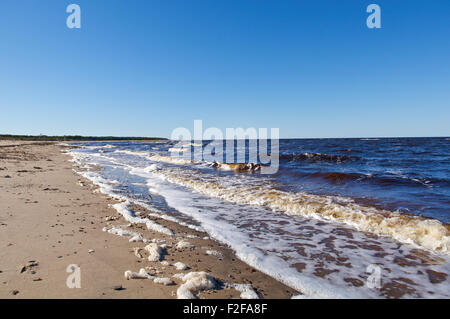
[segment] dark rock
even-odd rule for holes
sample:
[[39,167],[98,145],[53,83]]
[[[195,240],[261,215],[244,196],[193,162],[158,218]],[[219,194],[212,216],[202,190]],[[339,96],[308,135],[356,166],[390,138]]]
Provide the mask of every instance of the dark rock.
[[121,285],[115,285],[117,286],[113,286],[112,289],[117,291],[121,291],[126,289]]

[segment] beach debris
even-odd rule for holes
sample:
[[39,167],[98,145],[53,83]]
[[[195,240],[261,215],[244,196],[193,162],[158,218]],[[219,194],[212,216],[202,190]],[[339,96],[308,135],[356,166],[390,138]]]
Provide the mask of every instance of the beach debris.
[[174,285],[175,283],[169,278],[165,277],[161,277],[159,278],[155,278],[154,277],[153,282],[158,284],[162,284],[166,286],[170,285]]
[[78,181],[78,185],[81,187],[84,187],[85,185],[86,184],[82,181]]
[[190,268],[185,264],[181,262],[177,262],[175,263],[174,264],[175,268],[178,270],[186,270]]
[[225,286],[227,288],[232,288],[240,292],[240,298],[243,299],[260,299],[260,297],[254,289],[252,285],[250,284],[234,284],[226,283]]
[[148,260],[151,261],[160,261],[162,257],[162,256],[165,252],[165,250],[161,247],[159,246],[155,243],[151,243],[144,247],[144,249],[149,253]]
[[202,270],[201,272],[191,272],[183,276],[182,279],[184,283],[177,290],[177,299],[197,299],[197,296],[195,294],[205,290],[213,289],[217,286],[216,280],[212,276]]
[[148,271],[150,271],[156,274],[158,274],[162,273],[162,271],[155,267],[146,266],[145,269]]
[[170,266],[170,263],[167,261],[161,261],[161,265],[164,266]]
[[110,288],[114,289],[112,290],[118,291],[125,290],[125,288],[121,285],[117,285]]
[[114,221],[118,219],[120,217],[114,216],[106,216],[105,219],[105,221]]
[[93,249],[89,249],[88,252],[90,254],[95,252],[95,250]]
[[20,292],[17,290],[12,290],[11,293],[12,295],[16,295]]
[[134,247],[133,250],[135,256],[139,258],[144,258],[144,256],[140,253],[142,252],[142,248],[138,247]]
[[143,268],[141,268],[139,272],[133,272],[130,270],[125,271],[124,275],[127,280],[134,279],[154,279],[155,277],[151,275]]
[[195,247],[196,246],[187,241],[183,240],[182,240],[180,241],[176,244],[176,248],[179,249],[194,249]]
[[34,278],[33,280],[34,282],[41,281],[42,281],[42,278],[38,277],[39,278]]
[[32,271],[32,267],[33,268],[39,265],[37,261],[31,260],[33,261],[30,261],[25,265],[21,267],[20,268],[20,273],[23,273],[29,270]]

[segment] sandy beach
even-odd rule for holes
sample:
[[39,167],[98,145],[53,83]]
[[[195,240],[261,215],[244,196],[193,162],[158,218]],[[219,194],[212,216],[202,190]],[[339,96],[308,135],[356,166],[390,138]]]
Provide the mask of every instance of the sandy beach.
[[[240,298],[242,292],[227,284],[244,284],[262,298],[288,298],[299,293],[237,259],[230,249],[208,238],[206,233],[199,232],[172,222],[148,215],[149,219],[171,231],[172,235],[149,230],[143,224],[130,224],[111,206],[119,202],[99,192],[95,186],[74,171],[70,156],[62,152],[65,147],[56,143],[0,141],[0,298],[177,298],[177,291],[186,279],[177,274],[187,274],[191,272],[206,272],[215,279],[216,284],[214,288],[192,293],[200,298]],[[80,288],[68,288],[66,281],[70,273],[66,271],[69,265],[80,266]],[[115,228],[138,234],[148,242],[130,242],[128,237],[119,236],[106,231]],[[161,249],[160,261],[148,261],[150,251],[143,248],[150,244]],[[138,273],[143,268],[151,279],[125,279],[124,272],[129,271]],[[185,264],[190,269],[182,270],[177,262]],[[138,207],[140,214],[149,214],[143,208]],[[169,278],[158,281],[153,278]]]

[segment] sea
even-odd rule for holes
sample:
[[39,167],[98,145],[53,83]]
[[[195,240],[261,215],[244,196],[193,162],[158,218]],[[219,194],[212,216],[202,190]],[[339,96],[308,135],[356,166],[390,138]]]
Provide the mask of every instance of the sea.
[[[281,139],[277,146],[269,144],[267,155],[276,156],[276,170],[270,174],[263,174],[261,169],[270,164],[252,156],[262,150],[260,141],[183,141],[91,142],[69,144],[78,147],[70,150],[74,162],[81,168],[78,172],[99,186],[102,191],[148,209],[154,216],[174,221],[205,232],[212,238],[230,247],[239,259],[298,291],[296,298],[450,298],[450,248],[450,137],[433,138],[362,138],[340,139]],[[227,154],[226,144],[233,145],[233,156]]]

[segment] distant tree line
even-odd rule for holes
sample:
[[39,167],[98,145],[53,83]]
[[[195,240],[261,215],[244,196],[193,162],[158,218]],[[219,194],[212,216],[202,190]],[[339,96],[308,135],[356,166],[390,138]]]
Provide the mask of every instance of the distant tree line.
[[166,140],[166,138],[152,137],[125,137],[103,136],[86,136],[72,135],[58,136],[36,135],[18,135],[0,134],[0,139],[7,140],[19,140],[42,141],[114,141],[137,140],[141,141],[162,140]]

